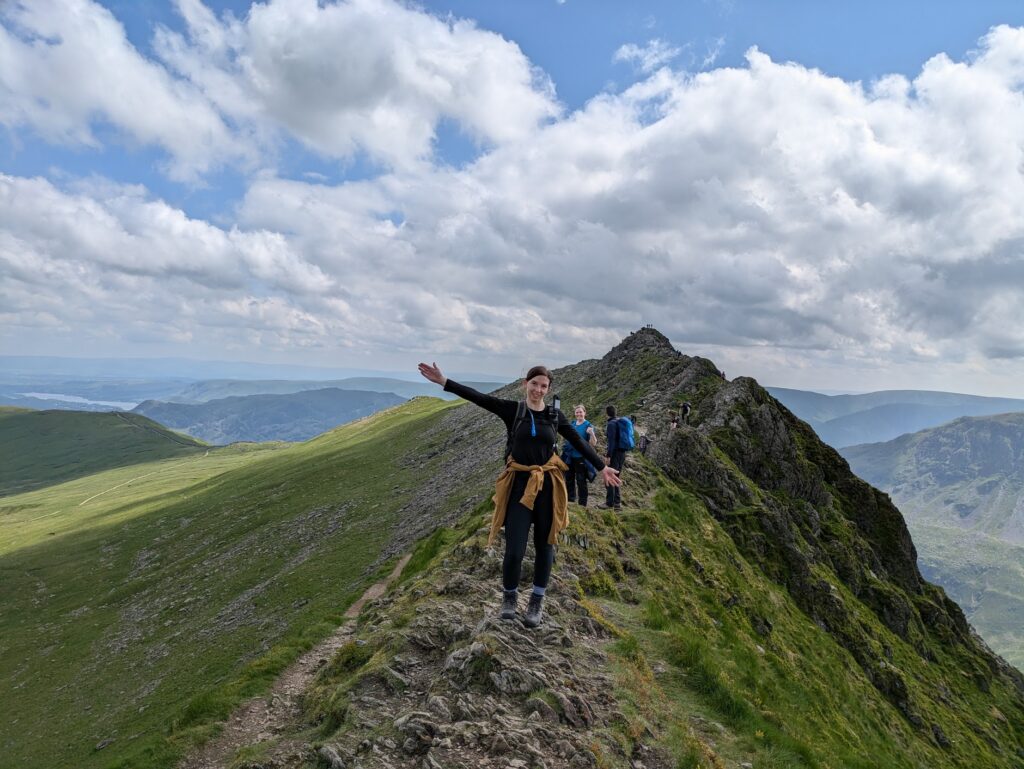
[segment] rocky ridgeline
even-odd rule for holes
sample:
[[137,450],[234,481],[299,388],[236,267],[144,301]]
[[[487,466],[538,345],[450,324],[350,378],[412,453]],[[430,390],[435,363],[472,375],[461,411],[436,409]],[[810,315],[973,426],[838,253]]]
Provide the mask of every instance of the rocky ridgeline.
[[[862,624],[817,567],[825,566],[894,633],[913,646],[924,659],[934,659],[934,644],[953,645],[971,658],[970,673],[984,689],[996,675],[1024,692],[1024,677],[987,648],[969,626],[960,607],[922,577],[917,566],[917,554],[903,516],[887,496],[855,476],[844,459],[750,377],[727,380],[712,361],[679,353],[665,336],[651,327],[632,333],[600,360],[589,360],[555,370],[553,391],[560,392],[565,412],[576,402],[585,401],[600,435],[604,422],[604,404],[616,404],[620,415],[636,415],[639,428],[652,439],[649,457],[675,482],[699,495],[744,553],[774,581],[787,588],[798,605],[852,654],[870,678],[913,725],[925,726],[898,673],[890,666],[891,651]],[[440,508],[456,484],[469,483],[485,489],[496,473],[505,430],[498,419],[474,407],[451,410],[424,439],[432,443],[430,454],[443,456],[445,472],[431,492],[420,495],[436,509],[427,518],[451,525],[466,512]],[[670,431],[670,418],[685,400],[693,405],[688,423]],[[497,391],[499,397],[521,398],[518,382]],[[628,484],[623,498],[630,504]]]
[[[654,328],[635,332],[602,358],[555,370],[555,386],[567,410],[582,400],[601,432],[604,404],[616,404],[620,414],[633,414],[653,443],[647,457],[657,471],[703,501],[746,561],[787,592],[799,609],[850,654],[867,678],[929,747],[947,751],[957,736],[946,735],[933,714],[954,713],[999,755],[1024,755],[1015,738],[1000,745],[986,705],[979,711],[972,698],[995,689],[1013,692],[1012,730],[1019,729],[1024,708],[1024,677],[989,650],[972,631],[959,607],[921,577],[906,522],[887,496],[854,476],[846,462],[751,378],[726,379],[709,360],[682,355]],[[606,658],[610,632],[579,586],[590,579],[571,547],[563,549],[554,573],[545,624],[537,632],[497,619],[500,553],[485,550],[480,532],[461,542],[443,564],[370,607],[352,643],[329,661],[307,696],[311,712],[330,714],[319,728],[328,742],[291,743],[292,754],[336,768],[436,767],[669,767],[673,762],[654,748],[653,733],[637,732],[630,755],[608,733],[623,718]],[[408,505],[408,524],[395,534],[390,551],[396,553],[441,524],[456,525],[471,506],[487,498],[499,466],[505,429],[494,416],[472,406],[448,410],[422,436],[422,448],[406,458],[408,465],[437,468]],[[953,691],[899,666],[904,643],[919,660],[910,670],[938,667],[958,677]],[[641,473],[628,474],[623,503],[639,509],[647,504]],[[684,400],[693,404],[689,422],[670,431],[669,418]],[[690,723],[691,745],[709,744],[713,738]],[[759,635],[770,637],[772,624],[762,618],[750,622]],[[620,551],[619,576],[630,574],[627,551]],[[521,391],[513,383],[497,395],[517,399]],[[252,766],[301,766],[272,758]],[[631,590],[627,583],[613,588],[627,602]],[[449,504],[461,488],[462,507]]]

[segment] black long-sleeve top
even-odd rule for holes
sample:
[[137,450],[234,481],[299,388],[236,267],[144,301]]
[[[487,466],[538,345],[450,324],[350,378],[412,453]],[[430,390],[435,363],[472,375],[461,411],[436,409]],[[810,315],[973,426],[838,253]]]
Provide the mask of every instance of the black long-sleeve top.
[[[557,425],[551,418],[551,409],[536,411],[527,406],[526,416],[520,423],[512,442],[511,455],[516,462],[525,465],[543,465],[550,459],[556,439],[556,432],[568,440],[572,446],[600,471],[604,469],[605,464],[591,446],[583,440],[560,410],[554,410]],[[504,421],[508,430],[512,430],[518,408],[518,401],[497,398],[477,391],[448,378],[444,389],[497,415]],[[536,435],[531,435],[531,416],[535,431]]]

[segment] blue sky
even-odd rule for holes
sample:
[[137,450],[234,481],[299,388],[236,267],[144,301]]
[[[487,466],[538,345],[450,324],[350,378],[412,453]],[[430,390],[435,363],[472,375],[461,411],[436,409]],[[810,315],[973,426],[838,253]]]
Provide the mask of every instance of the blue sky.
[[265,2],[39,0],[6,4],[1,12],[0,193],[7,209],[0,217],[0,352],[11,354],[170,355],[384,369],[432,356],[461,369],[516,373],[540,351],[555,365],[600,353],[637,326],[653,322],[682,349],[773,384],[838,389],[917,386],[1016,395],[1024,364],[1024,318],[1016,278],[1024,235],[1016,213],[1024,203],[1019,138],[1023,126],[1024,11],[1019,3],[617,2],[435,2],[272,0]]
[[[754,45],[777,61],[794,61],[846,80],[868,82],[895,72],[913,77],[927,59],[942,51],[958,59],[976,48],[978,39],[995,24],[1024,25],[1024,7],[1018,2],[864,2],[860,3],[782,2],[741,2],[737,0],[692,0],[684,2],[645,2],[528,0],[513,2],[425,2],[418,4],[441,17],[466,18],[515,42],[530,60],[553,78],[559,100],[572,111],[603,91],[619,90],[636,81],[636,73],[628,62],[614,60],[613,53],[623,45],[660,38],[681,51],[675,62],[690,71],[743,65],[745,52]],[[23,175],[52,174],[54,169],[73,175],[101,174],[126,183],[140,183],[195,216],[223,219],[247,189],[244,176],[231,170],[206,176],[199,185],[175,183],[157,170],[163,153],[151,147],[126,148],[114,139],[96,151],[55,146],[23,132],[0,134],[0,170]],[[113,0],[102,3],[117,16],[133,46],[151,56],[154,31],[158,25],[182,31],[183,21],[169,0]],[[280,175],[297,179],[308,173],[321,174],[329,181],[372,176],[381,169],[363,155],[341,162],[309,151],[296,141],[280,157]],[[483,149],[451,123],[440,124],[436,144],[439,159],[460,165],[478,156]],[[252,4],[243,0],[205,3],[212,11],[244,18]]]

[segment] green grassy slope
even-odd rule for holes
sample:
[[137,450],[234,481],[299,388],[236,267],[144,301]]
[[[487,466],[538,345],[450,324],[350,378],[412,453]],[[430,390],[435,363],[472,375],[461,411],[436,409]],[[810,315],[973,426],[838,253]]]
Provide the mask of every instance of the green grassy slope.
[[423,479],[437,472],[437,460],[409,460],[430,445],[423,435],[446,408],[441,401],[420,399],[339,429],[304,444],[233,447],[111,470],[5,499],[0,534],[0,681],[9,718],[0,723],[0,753],[19,767],[169,766],[180,749],[209,731],[240,697],[260,691],[291,658],[340,622],[342,611],[388,563],[382,551],[408,513],[402,510]]
[[84,476],[111,468],[144,463],[165,458],[193,454],[206,448],[201,442],[171,431],[143,416],[119,412],[97,413],[66,411],[34,411],[0,407],[0,496],[26,491]]

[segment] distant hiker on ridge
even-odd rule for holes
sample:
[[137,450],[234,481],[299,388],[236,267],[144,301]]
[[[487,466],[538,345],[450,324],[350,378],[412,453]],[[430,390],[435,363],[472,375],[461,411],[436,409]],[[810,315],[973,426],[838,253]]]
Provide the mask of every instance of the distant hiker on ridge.
[[419,363],[421,375],[452,393],[501,417],[507,427],[506,467],[498,478],[494,498],[495,506],[488,543],[492,544],[500,527],[505,526],[505,551],[503,567],[503,600],[500,615],[502,619],[514,619],[517,611],[519,580],[531,524],[534,529],[535,560],[533,589],[523,622],[527,627],[536,627],[541,623],[543,598],[549,580],[558,533],[568,524],[567,495],[564,472],[568,469],[555,450],[558,433],[566,438],[578,452],[600,470],[606,486],[617,487],[620,483],[617,470],[607,467],[556,407],[546,407],[544,400],[552,381],[551,371],[541,365],[531,368],[523,381],[526,401],[506,400],[487,395],[445,377],[436,364]]

